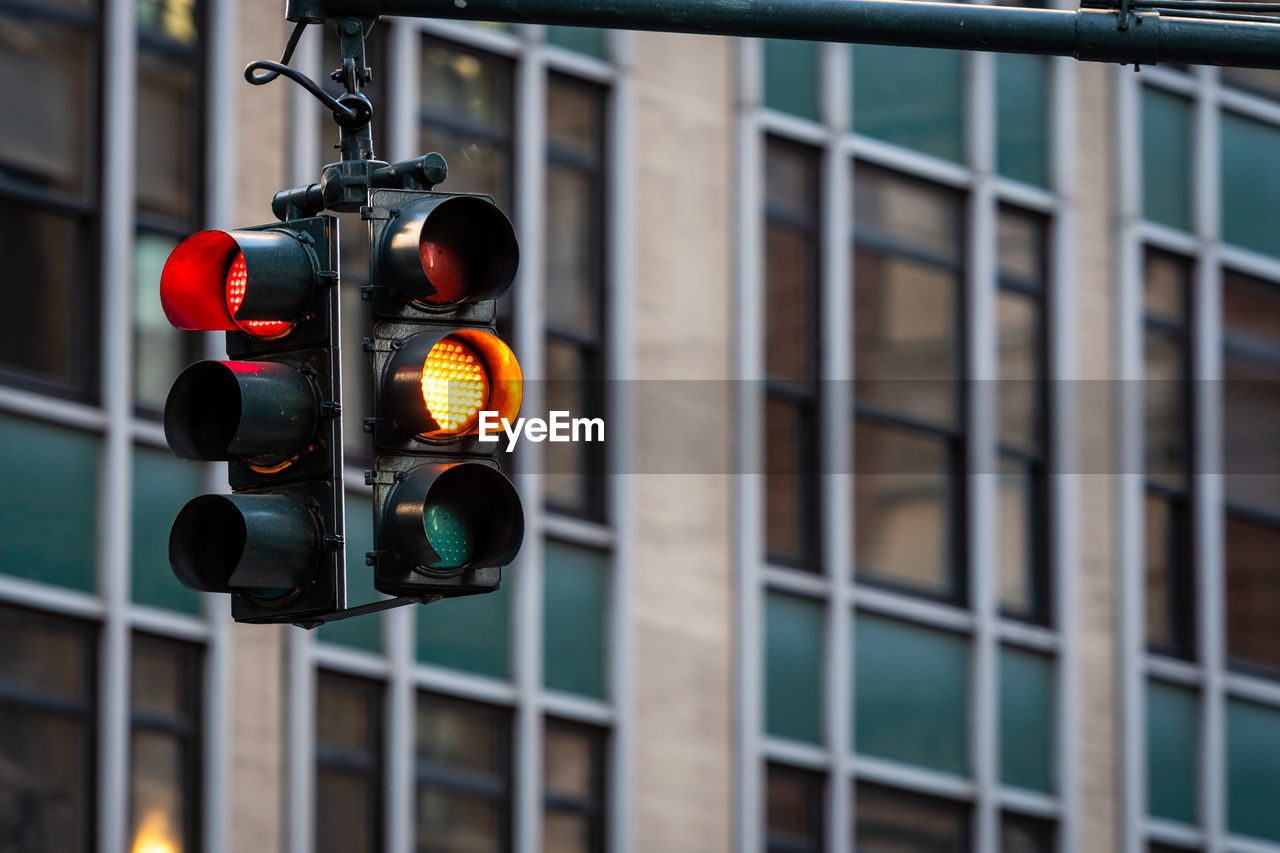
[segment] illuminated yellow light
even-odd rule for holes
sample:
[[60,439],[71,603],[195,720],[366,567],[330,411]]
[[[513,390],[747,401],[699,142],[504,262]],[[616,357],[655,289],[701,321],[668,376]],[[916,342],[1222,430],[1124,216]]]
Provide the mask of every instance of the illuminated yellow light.
[[459,341],[445,338],[435,344],[429,352],[422,369],[421,383],[423,400],[429,415],[438,425],[438,429],[428,434],[434,436],[463,434],[473,427],[488,396],[488,376],[485,368],[473,349]]
[[179,843],[175,841],[170,830],[169,816],[163,810],[152,810],[147,813],[140,824],[130,853],[180,853],[181,849]]

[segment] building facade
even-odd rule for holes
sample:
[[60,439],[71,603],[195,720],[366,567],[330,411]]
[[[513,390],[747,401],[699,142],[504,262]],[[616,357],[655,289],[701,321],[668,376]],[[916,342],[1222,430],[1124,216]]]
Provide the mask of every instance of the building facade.
[[[1280,853],[1280,468],[1272,424],[1280,418],[1280,176],[1267,154],[1280,146],[1280,76],[1225,69],[1083,65],[1068,59],[398,19],[380,21],[369,39],[375,147],[387,161],[439,150],[451,167],[443,189],[489,193],[511,215],[521,242],[521,271],[499,314],[526,374],[526,413],[565,409],[606,419],[604,445],[524,445],[509,465],[526,509],[526,541],[500,592],[303,629],[232,624],[225,601],[181,588],[166,562],[168,526],[187,498],[226,487],[223,466],[180,462],[166,450],[160,413],[171,381],[189,361],[222,356],[222,337],[173,331],[158,304],[159,270],[187,232],[268,223],[273,191],[315,181],[337,137],[317,102],[285,80],[251,89],[239,73],[248,60],[278,57],[289,34],[278,4],[200,0],[0,0],[0,65],[15,83],[1,93],[0,201],[8,260],[0,328],[0,850],[121,853],[265,851],[736,851]],[[342,217],[348,581],[355,604],[376,600],[363,555],[371,546],[364,303],[367,243],[358,217]],[[335,40],[310,27],[292,62],[319,81],[337,64]]]

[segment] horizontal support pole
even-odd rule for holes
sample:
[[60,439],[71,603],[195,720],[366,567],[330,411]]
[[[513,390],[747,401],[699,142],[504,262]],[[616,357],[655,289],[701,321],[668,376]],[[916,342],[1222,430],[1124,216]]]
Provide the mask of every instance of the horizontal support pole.
[[1071,56],[1077,59],[1150,65],[1163,62],[1267,68],[1280,68],[1280,24],[1179,18],[1175,13],[1132,13],[1122,30],[1118,11],[1094,9],[1074,11],[893,0],[287,0],[288,20],[318,22],[352,13],[498,22],[895,45],[1030,54]]

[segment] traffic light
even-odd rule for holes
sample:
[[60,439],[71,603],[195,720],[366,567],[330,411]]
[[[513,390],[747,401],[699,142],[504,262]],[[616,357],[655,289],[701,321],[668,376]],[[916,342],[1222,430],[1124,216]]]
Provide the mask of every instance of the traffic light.
[[188,502],[177,515],[169,540],[169,561],[180,582],[197,591],[232,593],[232,613],[237,622],[303,622],[344,607],[342,453],[340,407],[337,219],[323,215],[235,231],[204,230],[181,242],[166,261],[160,284],[162,306],[172,325],[185,330],[226,330],[227,361],[198,361],[180,374],[169,392],[164,411],[164,433],[173,452],[183,459],[228,462],[229,495],[203,495]]
[[365,344],[373,355],[375,417],[368,422],[374,441],[374,468],[367,476],[374,489],[374,551],[368,555],[378,591],[399,596],[455,596],[494,591],[501,581],[501,567],[514,559],[523,538],[523,513],[518,494],[492,458],[498,444],[479,440],[481,413],[514,421],[519,411],[524,380],[512,350],[495,333],[495,301],[514,281],[518,260],[518,245],[510,221],[488,196],[380,189],[372,191],[364,214],[371,222],[370,285],[364,290],[373,307],[373,338]]

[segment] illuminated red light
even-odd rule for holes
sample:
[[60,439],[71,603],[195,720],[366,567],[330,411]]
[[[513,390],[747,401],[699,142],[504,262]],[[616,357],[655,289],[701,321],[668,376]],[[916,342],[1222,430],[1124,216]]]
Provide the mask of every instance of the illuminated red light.
[[255,336],[268,338],[279,336],[290,330],[294,324],[287,321],[269,320],[240,320],[235,317],[244,301],[248,286],[248,271],[243,252],[239,252],[226,274],[226,300],[229,311],[236,325],[244,331]]

